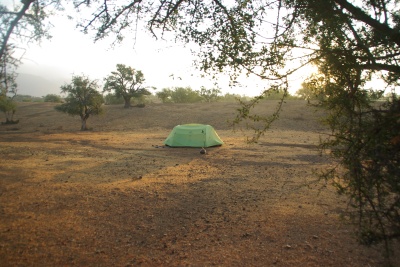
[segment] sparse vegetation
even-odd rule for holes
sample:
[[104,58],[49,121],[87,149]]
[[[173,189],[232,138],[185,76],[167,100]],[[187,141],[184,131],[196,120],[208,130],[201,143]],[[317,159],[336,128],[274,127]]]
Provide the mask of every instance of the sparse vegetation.
[[206,89],[208,88],[202,87],[199,93],[202,98],[203,98],[205,102],[216,102],[220,100],[221,98],[221,90],[218,88]]
[[62,102],[62,98],[58,95],[52,94],[48,94],[44,97],[43,101],[46,102],[60,103]]
[[143,74],[140,70],[136,70],[131,67],[127,66],[123,64],[117,64],[117,70],[112,72],[105,80],[105,84],[102,92],[114,92],[114,94],[117,99],[121,97],[124,99],[124,108],[131,108],[131,99],[135,98],[139,100],[146,95],[150,95],[149,87],[144,86],[145,79]]
[[171,94],[171,99],[173,103],[192,103],[201,102],[203,99],[200,95],[198,91],[196,91],[189,87],[177,87],[176,89],[175,87]]
[[162,103],[187,103],[206,102],[210,103],[211,102],[216,102],[220,101],[229,102],[234,102],[240,99],[249,99],[249,97],[232,94],[227,93],[223,96],[221,89],[216,88],[208,89],[203,87],[199,90],[194,90],[189,87],[184,88],[182,87],[177,87],[173,88],[165,88],[155,94],[160,99]]
[[103,110],[102,105],[104,102],[103,96],[97,91],[98,87],[96,81],[91,81],[88,77],[84,76],[73,76],[70,84],[65,85],[61,87],[61,92],[68,94],[65,99],[65,103],[57,106],[54,108],[58,111],[66,113],[72,116],[79,116],[81,119],[81,131],[88,130],[87,121],[91,115],[96,115],[101,114]]
[[220,101],[225,102],[237,102],[239,100],[245,101],[249,101],[251,98],[251,97],[244,95],[235,94],[229,93],[225,93],[220,99]]
[[2,111],[5,115],[5,117],[6,121],[2,123],[5,124],[16,124],[20,121],[16,120],[15,122],[14,117],[14,115],[17,109],[17,106],[14,100],[11,98],[4,95],[0,95],[0,111]]
[[116,94],[110,93],[104,96],[105,104],[108,105],[117,105],[124,104],[124,100],[122,96],[116,96]]
[[162,91],[156,93],[156,95],[162,102],[163,103],[172,103],[172,95],[173,89],[167,88],[163,88]]

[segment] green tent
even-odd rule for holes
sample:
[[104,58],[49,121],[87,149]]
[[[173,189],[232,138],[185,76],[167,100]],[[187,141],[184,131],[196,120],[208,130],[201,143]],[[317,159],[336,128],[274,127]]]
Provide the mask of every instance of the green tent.
[[213,127],[209,125],[197,124],[186,124],[184,125],[179,125],[175,126],[169,135],[164,142],[165,145],[173,147],[205,147],[218,146],[223,144],[223,141],[219,137]]

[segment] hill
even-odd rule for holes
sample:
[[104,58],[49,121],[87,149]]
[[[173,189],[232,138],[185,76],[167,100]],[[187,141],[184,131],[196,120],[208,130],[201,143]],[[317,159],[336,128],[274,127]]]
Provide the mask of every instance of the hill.
[[24,73],[20,73],[17,78],[18,90],[18,95],[30,95],[36,97],[42,97],[48,94],[55,94],[60,95],[60,86],[63,85],[44,78],[40,76]]

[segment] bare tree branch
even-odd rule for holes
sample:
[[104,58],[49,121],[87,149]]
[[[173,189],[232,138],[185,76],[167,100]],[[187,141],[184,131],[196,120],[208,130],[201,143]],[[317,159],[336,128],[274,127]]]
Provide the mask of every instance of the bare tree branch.
[[16,16],[11,22],[5,35],[0,48],[0,58],[3,58],[5,54],[6,48],[8,44],[9,39],[15,28],[18,24],[21,19],[22,19],[24,15],[26,15],[27,10],[29,10],[30,6],[35,0],[25,0],[27,1],[22,1],[23,3],[23,5],[21,9],[16,15]]

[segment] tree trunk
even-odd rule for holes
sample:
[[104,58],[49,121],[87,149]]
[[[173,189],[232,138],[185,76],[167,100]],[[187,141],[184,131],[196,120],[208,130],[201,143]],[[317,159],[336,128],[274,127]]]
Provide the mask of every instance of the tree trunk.
[[87,118],[82,118],[81,131],[86,131],[87,129]]
[[124,99],[125,103],[124,108],[130,108],[131,106],[130,101],[131,97],[124,97]]

